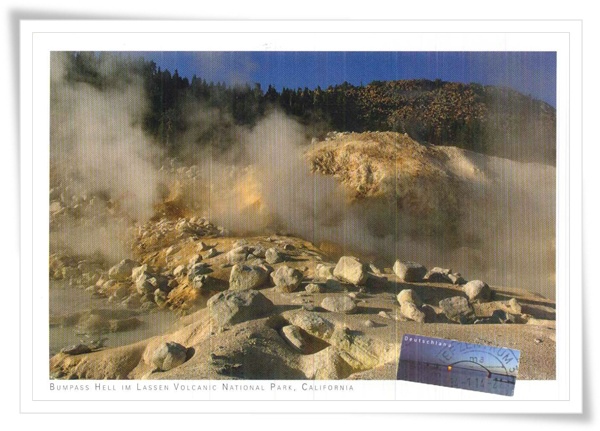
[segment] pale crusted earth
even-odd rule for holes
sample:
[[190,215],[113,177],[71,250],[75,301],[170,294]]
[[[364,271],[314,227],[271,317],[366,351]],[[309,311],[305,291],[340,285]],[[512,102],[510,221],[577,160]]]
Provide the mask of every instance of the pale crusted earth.
[[[403,333],[417,334],[521,350],[520,379],[555,379],[555,325],[554,302],[518,289],[492,288],[493,301],[471,304],[474,313],[469,322],[462,324],[450,321],[438,307],[441,299],[457,296],[466,297],[461,286],[448,283],[402,282],[388,269],[379,275],[368,271],[369,278],[363,287],[337,281],[332,275],[328,280],[315,277],[316,266],[327,260],[324,254],[309,243],[293,237],[274,236],[243,239],[250,245],[278,248],[285,257],[285,261],[268,266],[274,269],[284,265],[301,270],[305,277],[296,290],[290,293],[280,292],[268,282],[255,289],[274,304],[271,310],[238,323],[219,326],[211,316],[207,300],[221,290],[226,290],[231,267],[227,262],[227,251],[231,250],[237,238],[219,237],[203,240],[223,253],[201,260],[215,270],[208,275],[214,279],[213,291],[192,288],[185,277],[172,277],[181,283],[166,295],[166,302],[160,305],[189,313],[179,319],[170,332],[134,344],[76,355],[60,353],[50,359],[50,373],[59,378],[116,379],[216,379],[230,378],[251,379],[395,379],[396,367]],[[188,361],[166,372],[155,371],[151,357],[160,344],[167,341],[180,343],[188,349]],[[403,317],[396,295],[404,289],[412,289],[433,311],[422,324]],[[163,273],[171,272],[196,252],[199,241],[185,241],[185,245],[164,262]],[[326,311],[321,304],[326,297],[335,298],[346,297],[357,306],[351,314]],[[471,323],[480,318],[490,317],[496,309],[517,317],[516,323]],[[304,346],[301,351],[284,335],[283,328],[290,325],[297,327]],[[138,319],[123,311],[121,315],[110,315],[109,328]],[[153,253],[139,263],[155,265],[164,258],[164,249]],[[313,282],[321,286],[321,293],[307,293],[304,287]],[[135,290],[133,282],[125,281],[131,291]],[[113,286],[104,292],[110,299]],[[260,263],[253,257],[246,264]]]
[[[518,378],[540,380],[555,379],[555,302],[523,289],[492,286],[481,297],[469,299],[462,285],[452,283],[454,271],[439,272],[438,279],[407,282],[394,273],[394,261],[388,261],[379,269],[368,256],[353,260],[338,244],[322,243],[317,245],[296,236],[278,234],[239,237],[195,214],[173,190],[157,208],[154,218],[142,225],[129,227],[125,234],[131,258],[112,266],[104,256],[77,254],[65,247],[53,247],[50,254],[50,279],[71,283],[73,289],[80,288],[103,300],[103,308],[51,315],[50,327],[73,327],[93,341],[50,357],[50,374],[53,378],[74,379],[395,379],[402,335],[416,334],[521,350]],[[314,146],[308,154],[314,171],[336,176],[360,199],[385,194],[389,176],[395,176],[400,162],[404,176],[427,178],[423,183],[406,182],[406,189],[398,190],[412,206],[415,216],[429,210],[422,195],[443,193],[450,205],[460,190],[447,176],[486,178],[467,159],[447,156],[453,148],[426,149],[412,142],[381,152],[369,141],[361,154],[347,153],[341,159],[333,153],[340,150],[327,141]],[[181,316],[167,332],[129,344],[106,349],[101,341],[102,334],[133,330],[153,318],[157,310],[171,310]],[[68,200],[51,191],[51,230],[65,223],[66,217],[84,213],[91,198]],[[158,370],[152,358],[165,342],[177,343],[187,349],[186,357],[171,362],[177,365],[166,371]],[[467,309],[455,316],[439,304],[443,299],[462,297]],[[112,217],[118,209],[108,200],[105,209]],[[389,171],[386,156],[395,160],[394,172]],[[414,291],[404,295],[400,304],[397,295],[408,288]],[[343,267],[334,268],[345,254]]]

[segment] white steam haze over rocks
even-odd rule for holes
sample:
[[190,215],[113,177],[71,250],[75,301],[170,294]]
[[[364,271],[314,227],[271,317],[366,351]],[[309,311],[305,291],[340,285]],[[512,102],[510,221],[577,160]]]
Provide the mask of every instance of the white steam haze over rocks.
[[[112,85],[105,88],[64,79],[67,72],[62,53],[53,53],[51,69],[51,200],[82,201],[80,212],[65,221],[52,232],[53,245],[70,247],[77,254],[101,253],[114,262],[128,256],[127,238],[136,226],[152,218],[158,205],[173,193],[191,215],[202,216],[238,235],[288,233],[319,244],[332,244],[343,254],[355,254],[389,268],[396,259],[419,261],[428,267],[439,266],[459,271],[468,279],[482,279],[491,285],[523,288],[553,298],[555,263],[555,166],[520,162],[447,147],[435,151],[436,157],[423,156],[432,166],[421,166],[414,177],[403,176],[398,161],[392,160],[387,168],[374,166],[367,172],[346,172],[339,167],[326,174],[311,169],[311,160],[320,145],[341,145],[348,152],[332,154],[332,164],[343,164],[361,151],[352,134],[331,135],[327,143],[311,143],[306,127],[275,109],[253,127],[233,126],[234,145],[222,145],[217,136],[205,143],[194,142],[193,138],[227,116],[213,108],[191,103],[187,107],[188,133],[178,145],[184,148],[175,161],[142,130],[143,115],[148,105],[141,80],[135,74],[123,79],[117,74]],[[377,184],[377,193],[356,194],[353,181]],[[116,67],[109,58],[97,72],[110,78]],[[435,183],[422,173],[435,168]],[[443,189],[435,188],[435,184],[445,184]],[[369,154],[360,156],[368,162]]]

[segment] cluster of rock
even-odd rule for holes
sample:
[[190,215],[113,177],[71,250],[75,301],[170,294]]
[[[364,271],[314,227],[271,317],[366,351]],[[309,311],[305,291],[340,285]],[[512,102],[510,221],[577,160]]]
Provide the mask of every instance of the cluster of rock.
[[66,228],[71,228],[75,226],[83,228],[93,228],[99,225],[105,225],[119,215],[118,202],[103,192],[91,192],[83,189],[77,177],[63,174],[61,179],[52,181],[49,196],[50,203],[49,207],[50,227],[50,233]]
[[229,233],[224,227],[216,226],[203,217],[182,218],[174,219],[164,217],[157,221],[149,221],[138,227],[135,245],[141,250],[147,250],[150,248],[161,248],[163,242],[168,241],[174,242],[189,238],[193,241],[198,241],[204,238],[212,238],[221,236],[225,236]]
[[124,259],[114,266],[110,267],[108,271],[101,273],[95,284],[89,286],[86,290],[95,295],[108,298],[108,302],[118,304],[125,308],[140,308],[144,310],[165,306],[167,297],[170,291],[177,287],[178,283],[175,277],[167,273],[163,273],[151,268],[146,264],[142,265],[138,262],[130,259]]
[[491,317],[477,318],[473,306],[475,304],[489,303],[493,298],[493,292],[487,284],[480,280],[465,281],[459,273],[455,273],[451,270],[436,267],[428,271],[423,265],[413,262],[396,261],[393,269],[398,278],[405,282],[418,282],[447,283],[455,285],[462,285],[462,294],[441,299],[437,304],[425,304],[413,288],[402,290],[397,296],[397,300],[400,306],[400,318],[423,323],[440,321],[440,316],[444,317],[446,321],[454,322],[463,324],[468,323],[522,323],[524,319],[519,316],[522,309],[514,297],[506,304],[501,305],[508,310],[500,309],[493,310]]
[[460,273],[455,273],[450,269],[435,267],[428,271],[422,264],[417,263],[410,261],[403,261],[397,260],[393,266],[393,270],[396,275],[401,281],[412,282],[419,282],[423,281],[441,283],[448,283],[456,285],[462,285],[466,282],[462,277]]
[[[400,308],[398,313],[400,320],[409,320],[423,323],[440,321],[441,315],[446,321],[460,323],[506,323],[519,321],[498,311],[490,318],[476,319],[472,304],[492,301],[492,291],[485,282],[478,280],[466,282],[460,274],[448,269],[436,267],[429,270],[422,265],[414,262],[396,261],[392,270],[402,282],[448,283],[454,285],[462,285],[463,294],[444,298],[433,304],[425,304],[414,289],[404,289],[396,296]],[[283,264],[274,270],[270,265],[259,258],[252,265],[246,261],[253,254],[253,247],[245,245],[232,249],[228,254],[235,263],[231,271],[230,290],[239,290],[256,289],[268,285],[269,278],[277,291],[285,293],[294,292],[300,285],[304,278],[303,272]],[[367,265],[353,256],[342,256],[336,264],[328,263],[320,263],[316,265],[313,279],[305,285],[305,293],[314,294],[330,291],[340,291],[342,284],[357,286],[360,290],[362,286],[378,286],[372,281],[377,279],[380,271],[372,265]],[[320,307],[326,311],[349,314],[358,312],[359,308],[356,300],[357,292],[346,295],[327,296],[321,300]],[[271,248],[265,252],[280,255],[276,248]],[[258,258],[254,256],[251,260]]]
[[135,310],[118,309],[100,308],[74,312],[63,316],[54,316],[50,318],[50,327],[74,327],[77,334],[93,335],[118,332],[134,329],[141,325],[142,321],[138,318],[139,312]]
[[74,286],[86,286],[96,283],[103,273],[107,265],[102,256],[95,255],[84,257],[80,256],[76,256],[65,251],[58,251],[50,254],[49,259],[49,275],[51,280],[63,280]]
[[[234,242],[227,251],[222,249],[222,242],[209,240],[225,235],[227,231],[213,225],[203,218],[194,217],[175,220],[163,219],[138,227],[139,246],[145,248],[145,262],[153,262],[154,266],[127,258],[108,268],[102,259],[79,258],[63,253],[52,253],[50,260],[50,276],[55,279],[63,279],[80,284],[88,284],[89,292],[107,297],[109,302],[120,304],[123,308],[147,310],[169,306],[174,309],[182,305],[172,302],[172,292],[185,290],[192,291],[208,299],[207,306],[215,327],[222,329],[239,323],[273,314],[277,308],[259,289],[273,286],[275,291],[285,296],[297,292],[292,303],[301,304],[304,311],[349,314],[361,314],[360,304],[366,292],[375,292],[381,287],[393,286],[377,267],[352,256],[343,256],[335,263],[321,261],[314,266],[312,274],[306,274],[307,268],[290,263],[309,251],[298,249],[284,239],[266,238],[251,244],[244,238]],[[466,282],[460,274],[437,266],[429,270],[419,263],[397,260],[393,266],[393,272],[401,283],[446,283],[461,287],[462,294],[444,298],[434,303],[426,303],[419,293],[424,287],[401,289],[396,298],[399,306],[392,316],[385,312],[381,315],[401,320],[423,323],[435,322],[478,323],[519,323],[520,307],[516,301],[499,310],[494,310],[491,316],[477,318],[473,305],[492,301],[492,291],[485,282],[478,280]],[[167,343],[158,349],[153,362],[157,370],[168,370],[185,362],[185,347],[175,343]],[[307,345],[302,337],[305,330],[295,325],[287,325],[280,332],[290,346],[300,352],[307,352]],[[108,331],[119,330],[139,322],[135,316],[118,322],[113,318],[108,325]],[[71,346],[64,353],[79,354],[87,350],[83,347]],[[367,318],[363,326],[371,328],[378,324]],[[321,295],[317,306],[312,295]],[[228,271],[228,280],[223,280],[223,271]],[[314,260],[321,260],[315,253]],[[166,242],[170,247],[161,247]]]

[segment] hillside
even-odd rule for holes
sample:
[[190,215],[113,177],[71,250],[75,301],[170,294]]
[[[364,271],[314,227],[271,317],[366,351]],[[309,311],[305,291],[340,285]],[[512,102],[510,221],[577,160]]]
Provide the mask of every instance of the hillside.
[[428,263],[441,262],[448,267],[459,267],[463,272],[484,276],[495,284],[524,288],[554,298],[554,278],[555,168],[544,164],[522,163],[447,146],[422,145],[405,134],[389,132],[331,133],[325,140],[314,143],[304,154],[313,172],[335,179],[342,184],[353,203],[345,210],[360,221],[353,234],[343,237],[347,247],[353,250],[371,250],[372,254],[389,258],[403,254]]
[[[193,188],[204,181],[201,167],[163,167],[160,172],[174,186],[154,208],[155,214],[145,223],[131,223],[118,234],[128,258],[114,265],[85,242],[83,252],[52,245],[50,260],[51,311],[70,289],[96,298],[89,309],[84,301],[50,315],[51,378],[72,379],[395,379],[402,334],[418,334],[521,350],[520,379],[555,379],[555,301],[538,295],[540,285],[546,285],[547,296],[553,296],[553,256],[552,190],[554,168],[545,165],[523,164],[454,148],[422,145],[407,136],[393,132],[333,133],[322,142],[313,142],[290,177],[278,176],[277,188],[284,187],[287,200],[272,200],[263,181],[273,182],[259,164],[247,168],[255,174],[232,176],[225,188],[239,191],[236,198],[254,190],[247,208],[249,218],[279,219],[278,230],[293,229],[301,235],[231,232],[196,214],[203,208],[190,206]],[[116,221],[127,206],[103,201],[101,196],[71,196],[75,189],[64,185],[65,192],[51,191],[51,236],[74,221],[87,233],[103,218]],[[314,229],[306,232],[280,209],[295,203],[291,211],[302,218],[320,211],[317,204],[323,191],[331,191],[332,181],[345,191],[346,202],[324,199],[342,210],[342,218],[322,224],[318,217],[305,222]],[[400,269],[408,260],[425,264],[419,277],[410,280]],[[169,327],[168,309],[183,316]],[[314,194],[300,197],[297,192],[307,184]],[[509,189],[514,197],[509,207],[503,197]],[[225,199],[221,189],[207,200]],[[316,205],[308,212],[301,212],[308,201]],[[532,177],[537,179],[535,192],[528,185]],[[471,286],[482,286],[484,279],[490,286],[473,291]],[[528,208],[532,216],[523,216],[521,207]],[[92,206],[97,217],[87,220]],[[269,152],[261,155],[269,167]]]
[[[107,53],[98,55],[88,52],[56,56],[55,61],[60,62],[61,84],[68,83],[68,89],[92,88],[104,94],[119,93],[133,85],[139,86],[137,97],[143,96],[143,103],[138,103],[135,122],[141,124],[146,135],[172,155],[191,157],[199,148],[208,146],[223,151],[235,145],[244,129],[253,127],[278,108],[303,123],[311,136],[322,136],[331,131],[363,132],[368,131],[391,131],[406,133],[418,142],[457,147],[520,161],[554,164],[556,159],[556,108],[508,88],[423,79],[390,81],[374,81],[365,85],[353,85],[346,82],[325,88],[283,88],[279,91],[270,85],[265,91],[259,84],[227,86],[223,83],[208,82],[200,76],[189,79],[159,68],[151,61],[114,57]],[[53,85],[53,98],[62,99],[65,89]]]
[[515,160],[554,163],[556,143],[556,110],[547,104],[507,88],[428,80],[375,81],[365,86],[343,85],[308,93],[314,98],[316,106],[324,105],[334,127],[343,131],[395,131],[408,134],[419,142],[459,147]]

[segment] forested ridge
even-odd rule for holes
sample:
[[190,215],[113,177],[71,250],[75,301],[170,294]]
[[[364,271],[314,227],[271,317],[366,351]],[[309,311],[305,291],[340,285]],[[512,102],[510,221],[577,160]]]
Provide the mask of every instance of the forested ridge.
[[[437,145],[450,145],[483,153],[527,161],[554,163],[556,142],[556,110],[548,104],[508,88],[423,79],[373,82],[357,86],[346,82],[324,88],[282,88],[280,92],[270,84],[265,90],[260,84],[228,85],[222,82],[210,82],[200,76],[183,77],[176,71],[162,70],[156,63],[139,58],[115,56],[107,53],[75,52],[68,54],[66,80],[73,82],[85,82],[99,89],[116,87],[140,78],[149,103],[143,119],[143,128],[155,141],[175,154],[184,143],[201,145],[218,141],[220,146],[227,146],[236,126],[253,126],[271,110],[277,107],[307,126],[310,134],[321,138],[327,131],[393,131],[406,133],[419,142]],[[205,111],[204,127],[198,127],[198,117],[195,112]],[[106,73],[106,64],[110,64],[110,73]]]

